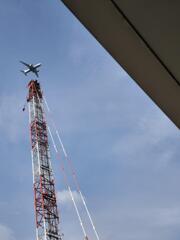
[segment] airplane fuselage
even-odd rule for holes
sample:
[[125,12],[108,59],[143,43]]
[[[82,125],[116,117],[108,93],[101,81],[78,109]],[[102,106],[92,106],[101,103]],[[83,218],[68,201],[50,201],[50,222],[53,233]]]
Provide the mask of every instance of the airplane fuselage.
[[32,72],[34,69],[35,69],[33,65],[31,64],[30,63],[29,68]]

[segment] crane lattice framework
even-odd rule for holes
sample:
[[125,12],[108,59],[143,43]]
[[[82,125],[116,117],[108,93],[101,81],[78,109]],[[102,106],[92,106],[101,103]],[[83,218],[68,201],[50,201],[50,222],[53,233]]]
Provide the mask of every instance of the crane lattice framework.
[[29,110],[30,129],[32,153],[32,167],[33,175],[34,197],[35,208],[36,224],[36,236],[37,240],[62,240],[58,227],[59,223],[59,218],[55,191],[55,187],[53,173],[51,165],[49,149],[47,125],[45,119],[43,107],[43,98],[41,89],[39,83],[35,80],[31,80],[28,85],[29,91],[27,99]]

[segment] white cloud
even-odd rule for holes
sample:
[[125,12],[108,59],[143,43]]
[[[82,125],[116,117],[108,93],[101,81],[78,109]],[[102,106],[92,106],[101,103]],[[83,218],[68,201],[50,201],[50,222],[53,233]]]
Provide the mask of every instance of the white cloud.
[[12,230],[8,227],[0,224],[0,239],[5,240],[15,240],[14,234]]
[[166,139],[170,137],[174,137],[177,133],[177,129],[173,123],[158,109],[158,111],[154,111],[153,113],[149,112],[149,114],[142,117],[142,120],[140,121],[139,126],[140,130],[142,131],[147,135],[149,135],[150,139],[151,140],[153,144],[157,144],[165,139]]
[[[62,205],[64,204],[65,205],[73,204],[72,201],[70,194],[68,190],[61,190],[63,191],[58,191],[57,194],[57,198],[59,203]],[[77,204],[81,202],[81,198],[79,193],[77,191],[73,190],[72,192],[74,199]]]
[[165,226],[174,226],[179,225],[180,219],[180,208],[176,207],[172,207],[174,208],[163,208],[157,209],[156,214],[156,222],[158,225]]
[[[168,240],[172,238],[174,231],[178,229],[180,218],[180,207],[167,207],[167,208],[155,206],[137,206],[127,205],[122,207],[117,203],[110,208],[105,210],[107,211],[97,212],[97,216],[99,220],[99,226],[100,234],[102,239],[108,239],[108,237],[112,237],[118,239],[122,239],[133,240],[137,239],[141,240],[146,239],[150,240],[155,239],[153,240],[163,239]],[[111,226],[110,228],[106,228],[103,226]]]
[[139,117],[139,121],[135,127],[130,131],[126,132],[126,134],[121,136],[121,137],[113,146],[112,150],[115,156],[122,157],[126,157],[126,162],[128,157],[132,160],[131,163],[137,164],[138,161],[142,163],[142,161],[149,160],[151,159],[151,163],[153,163],[154,155],[156,153],[156,158],[155,156],[157,167],[159,163],[165,165],[173,158],[176,151],[176,148],[165,147],[165,142],[170,140],[174,140],[178,138],[178,134],[177,129],[163,113],[158,110],[158,111],[149,112],[147,115],[143,114]]

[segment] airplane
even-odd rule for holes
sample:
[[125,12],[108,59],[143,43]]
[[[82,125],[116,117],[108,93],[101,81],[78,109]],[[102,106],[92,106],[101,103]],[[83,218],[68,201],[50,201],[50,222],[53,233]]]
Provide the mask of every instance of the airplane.
[[37,65],[32,64],[28,64],[22,61],[19,62],[21,63],[27,67],[29,69],[21,70],[21,72],[27,76],[27,75],[29,72],[33,72],[38,78],[39,76],[38,74],[39,70],[38,68],[41,66],[41,63],[35,64]]

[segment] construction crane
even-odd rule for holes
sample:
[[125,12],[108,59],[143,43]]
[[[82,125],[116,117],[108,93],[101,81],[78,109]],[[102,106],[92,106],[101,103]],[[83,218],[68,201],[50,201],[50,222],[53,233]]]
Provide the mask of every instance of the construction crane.
[[[39,82],[36,80],[31,80],[28,85],[28,94],[27,99],[29,111],[29,121],[31,145],[32,167],[33,176],[34,198],[35,213],[36,225],[36,240],[62,240],[63,234],[60,234],[59,227],[59,218],[55,188],[54,178],[51,163],[49,147],[48,132],[52,141],[54,148],[58,158],[59,156],[59,151],[54,139],[53,135],[49,127],[46,122],[44,110],[44,103],[49,113],[50,110],[46,100],[42,93],[42,91]],[[85,209],[91,225],[97,240],[100,240],[89,211],[86,204],[85,199],[82,194],[80,188],[74,169],[65,149],[63,144],[59,133],[53,120],[52,119],[54,129],[61,148],[71,171],[74,182]],[[82,217],[77,205],[70,186],[68,180],[65,170],[64,166],[62,163],[61,168],[64,179],[65,184],[68,190],[76,212],[84,237],[84,240],[89,240]]]
[[42,94],[41,90],[40,85],[36,80],[31,80],[28,85],[29,91],[27,100],[29,107],[29,118],[30,130],[31,142],[32,164],[33,177],[34,195],[35,206],[36,224],[36,240],[60,240],[62,239],[58,229],[59,219],[55,189],[54,180],[49,151],[48,135],[46,122],[43,109],[42,102]]

